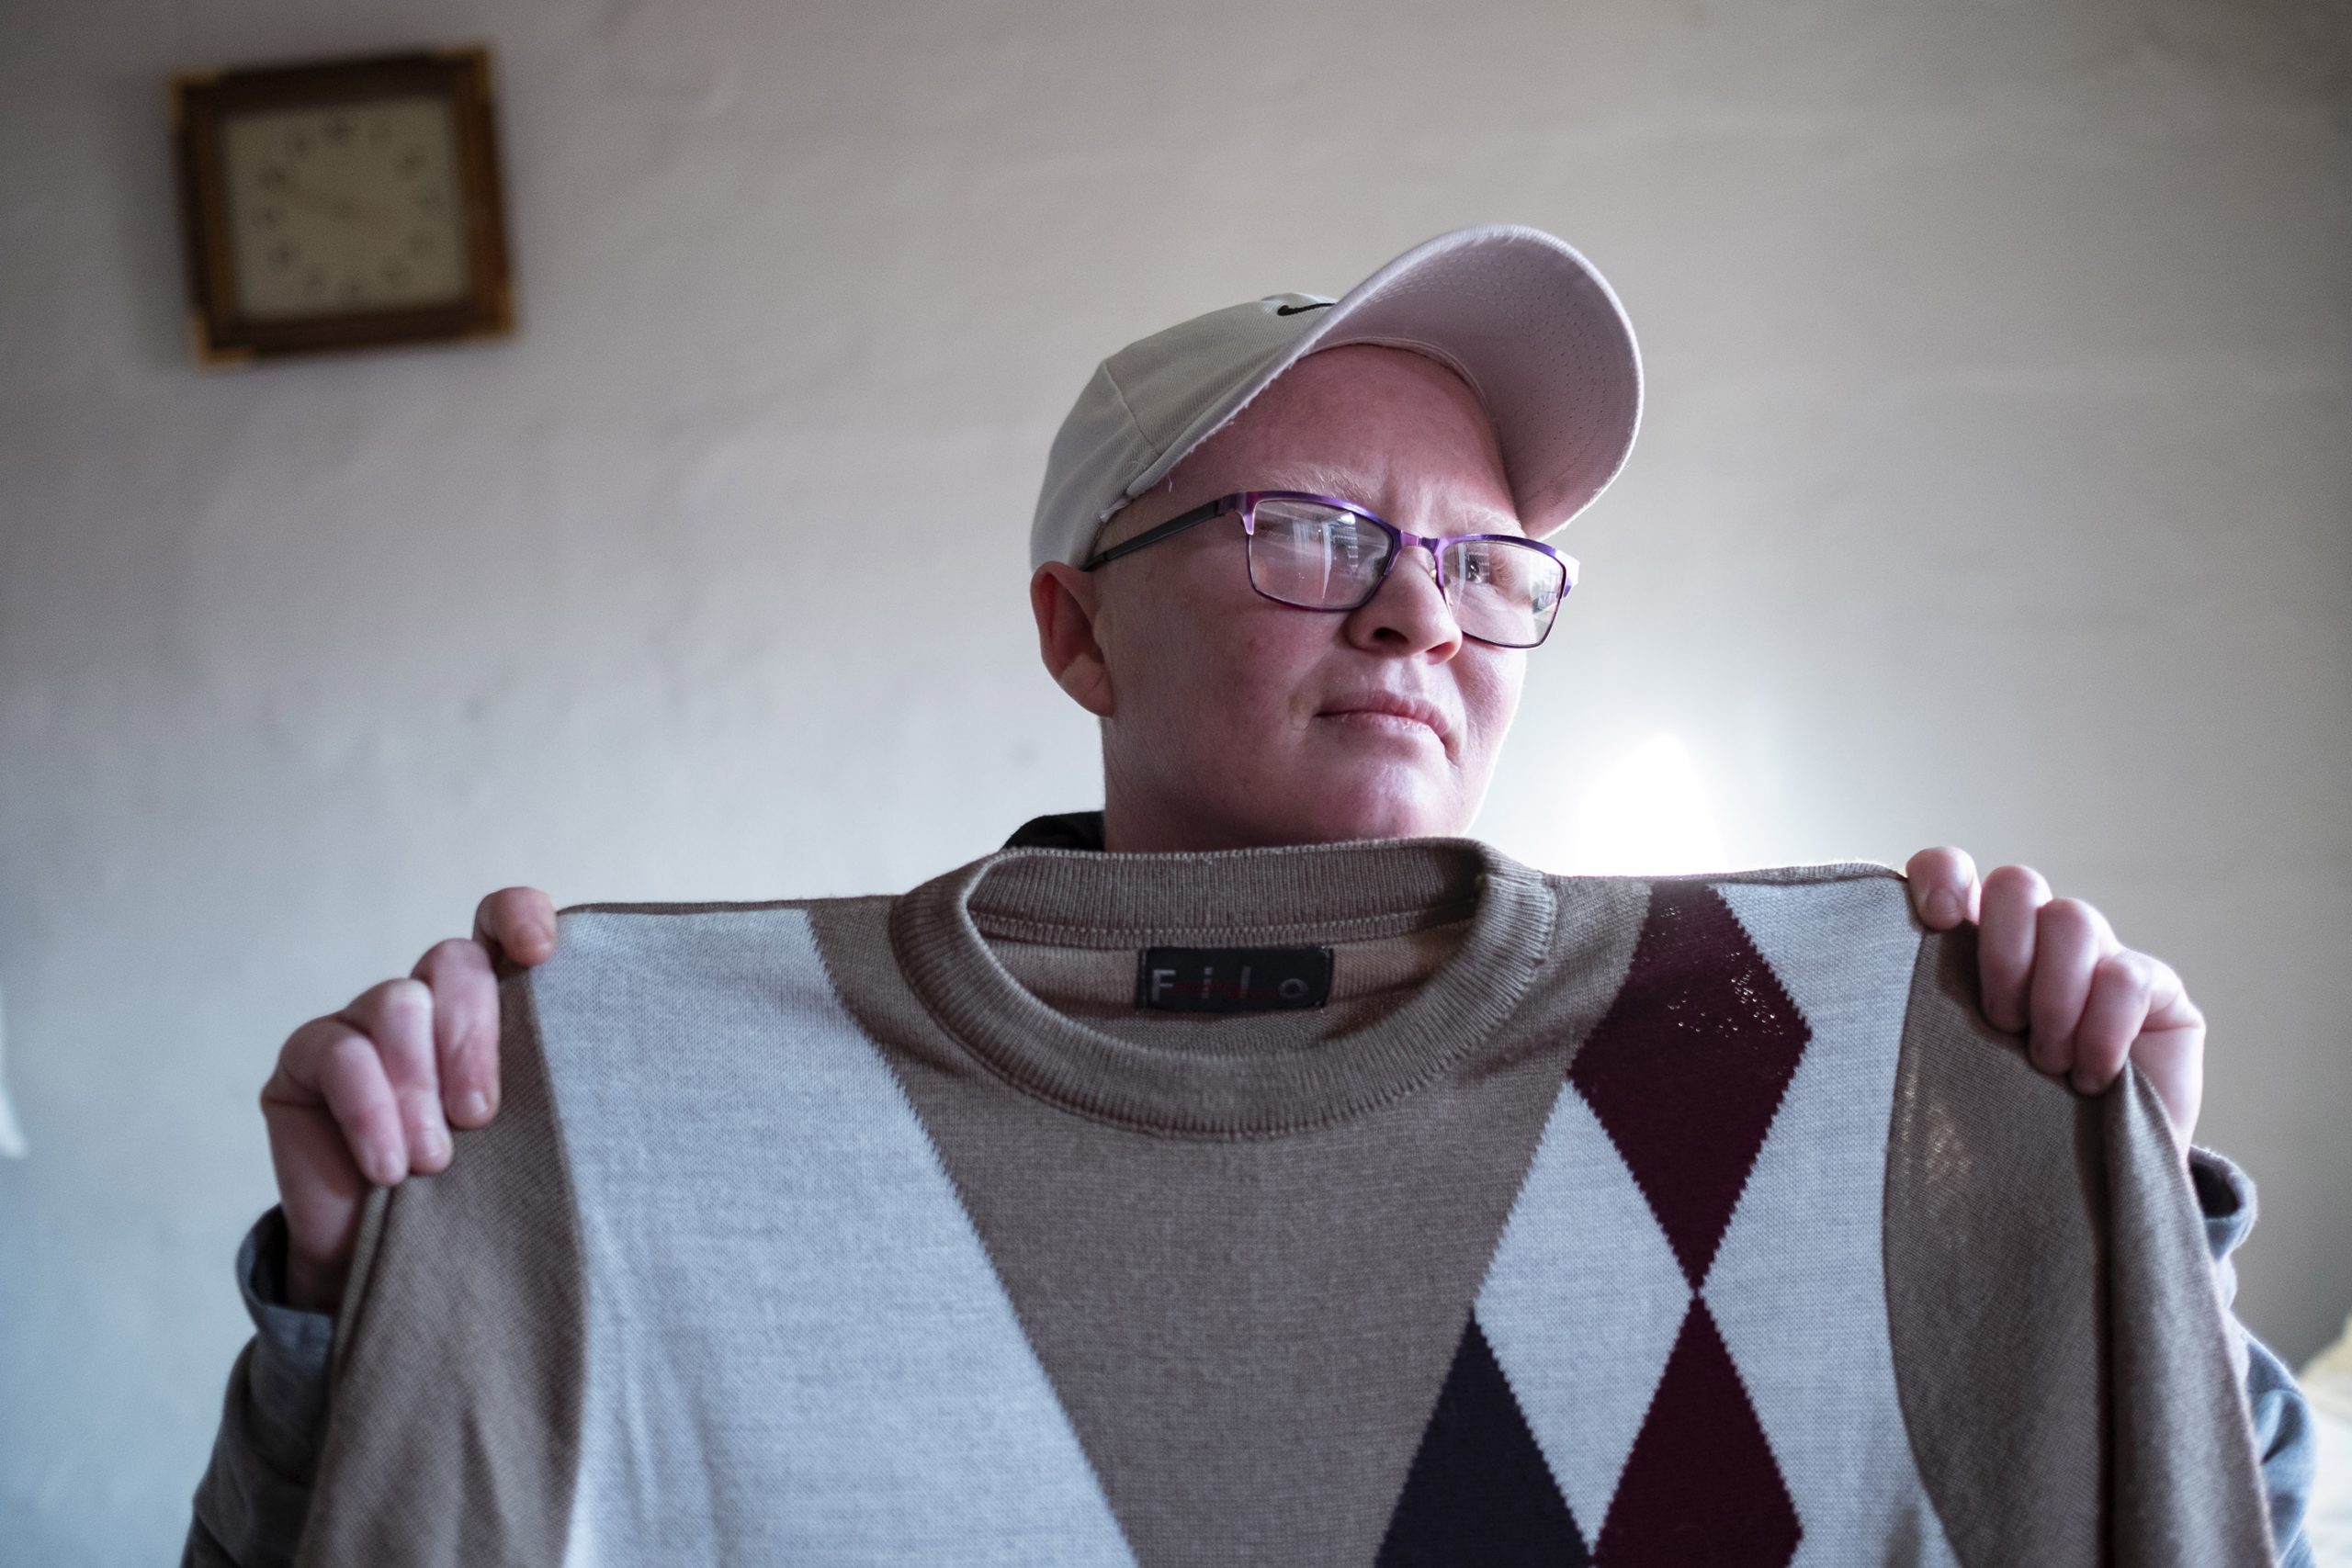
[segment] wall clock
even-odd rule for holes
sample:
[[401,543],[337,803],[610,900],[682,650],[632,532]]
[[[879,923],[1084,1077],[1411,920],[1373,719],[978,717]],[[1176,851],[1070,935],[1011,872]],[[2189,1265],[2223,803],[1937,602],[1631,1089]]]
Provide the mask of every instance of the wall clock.
[[511,333],[513,310],[487,50],[473,48],[186,74],[172,82],[172,109],[196,350],[207,363]]

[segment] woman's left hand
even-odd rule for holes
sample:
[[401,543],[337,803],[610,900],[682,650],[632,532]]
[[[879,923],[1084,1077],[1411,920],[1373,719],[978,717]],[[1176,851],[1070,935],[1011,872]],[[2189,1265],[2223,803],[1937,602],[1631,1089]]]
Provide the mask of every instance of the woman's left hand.
[[2080,1093],[2097,1093],[2114,1080],[2127,1059],[2137,1065],[2163,1100],[2178,1144],[2187,1148],[2199,1108],[2206,1022],[2174,970],[2159,959],[2120,945],[2106,918],[2085,900],[2054,897],[2046,880],[2029,865],[2003,864],[1978,882],[1973,858],[1955,846],[1921,850],[1905,866],[1914,908],[1930,930],[1949,930],[1967,920],[1978,923],[1982,1010],[1996,1029],[2028,1032],[2029,1057],[2042,1071],[2066,1078]]

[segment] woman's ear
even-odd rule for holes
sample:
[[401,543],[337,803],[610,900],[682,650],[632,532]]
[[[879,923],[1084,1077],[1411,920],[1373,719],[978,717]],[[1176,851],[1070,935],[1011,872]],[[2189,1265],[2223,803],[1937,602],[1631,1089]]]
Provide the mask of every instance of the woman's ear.
[[1036,569],[1029,589],[1043,661],[1057,682],[1081,706],[1101,719],[1113,716],[1114,698],[1109,663],[1096,634],[1101,607],[1096,597],[1096,580],[1065,562],[1050,561]]

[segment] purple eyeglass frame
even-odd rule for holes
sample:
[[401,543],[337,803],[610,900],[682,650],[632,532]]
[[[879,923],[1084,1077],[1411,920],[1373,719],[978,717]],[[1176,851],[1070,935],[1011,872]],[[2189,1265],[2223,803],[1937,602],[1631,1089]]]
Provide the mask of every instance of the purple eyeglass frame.
[[1562,566],[1564,587],[1542,634],[1531,644],[1502,643],[1464,631],[1463,635],[1496,647],[1526,648],[1540,646],[1556,622],[1559,609],[1578,581],[1581,568],[1576,558],[1545,544],[1519,535],[1484,534],[1425,536],[1403,530],[1352,502],[1312,492],[1272,490],[1234,492],[1215,499],[1087,558],[1079,568],[1086,572],[1227,513],[1239,513],[1246,536],[1254,537],[1254,510],[1264,500],[1306,501],[1340,509],[1374,525],[1391,538],[1390,549],[1380,571],[1362,598],[1347,605],[1304,605],[1279,599],[1259,588],[1252,573],[1245,572],[1255,593],[1284,607],[1328,613],[1351,613],[1374,598],[1408,545],[1427,548],[1433,563],[1433,577],[1442,593],[1444,587],[1442,545],[1465,540],[1490,540],[1538,551]]

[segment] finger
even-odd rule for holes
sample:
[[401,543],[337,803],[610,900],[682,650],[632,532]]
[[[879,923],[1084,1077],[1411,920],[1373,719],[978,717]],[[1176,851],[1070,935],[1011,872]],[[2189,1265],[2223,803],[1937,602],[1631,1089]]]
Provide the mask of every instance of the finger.
[[2048,883],[2031,867],[2013,864],[1999,866],[1983,880],[1979,932],[1981,995],[1986,1020],[1998,1029],[2016,1032],[2027,1027],[2026,989],[2036,959],[2036,911],[2052,897]]
[[2074,1066],[2075,1038],[2098,963],[2119,947],[2105,919],[2096,908],[2080,899],[2064,897],[2052,899],[2037,911],[2035,955],[2028,1004],[2030,1023],[2030,1050],[2037,1066],[2052,1074],[2069,1073]]
[[473,939],[489,950],[493,958],[503,956],[524,967],[535,966],[553,954],[557,939],[552,897],[537,888],[513,886],[487,895],[477,907]]
[[2206,1018],[2188,995],[2178,974],[2163,961],[2143,955],[2152,971],[2148,1016],[2130,1050],[2128,1060],[2143,1071],[2164,1103],[2177,1138],[2185,1150],[2193,1134],[2201,1101]]
[[2207,1021],[2201,1011],[2189,998],[2177,971],[2161,960],[2143,953],[2137,955],[2152,971],[2150,1010],[2145,1030],[2204,1029]]
[[442,1108],[433,1031],[433,996],[429,987],[414,977],[385,981],[365,992],[337,1016],[373,1042],[397,1103],[413,1171],[428,1174],[447,1167],[451,1152],[449,1134]]
[[[372,1040],[337,1015],[307,1021],[289,1037],[261,1098],[265,1117],[277,1122],[323,1110],[331,1119],[353,1164],[376,1186],[396,1186],[410,1170],[411,1159],[397,1102]],[[308,1152],[333,1186],[333,1161],[316,1158],[320,1152],[313,1144]],[[281,1191],[291,1190],[281,1179]]]
[[274,1102],[266,1089],[262,1104],[288,1236],[285,1274],[281,1283],[287,1303],[300,1310],[334,1313],[355,1249],[362,1208],[373,1182],[354,1159],[346,1134],[324,1103]]
[[2077,1091],[2092,1094],[2103,1089],[2119,1075],[2150,1014],[2155,986],[2155,961],[2133,950],[2120,948],[2098,959],[2094,966],[2087,998],[2075,1030],[2071,1080]]
[[466,1127],[481,1126],[495,1115],[498,1081],[499,998],[488,952],[477,942],[452,938],[432,947],[419,961],[411,977],[423,981],[432,992],[432,1028],[442,1105],[450,1122]]
[[1913,903],[1920,919],[1933,930],[1947,930],[1976,916],[1977,908],[1977,875],[1973,859],[1957,846],[1939,846],[1920,851],[1908,861],[1905,871]]

